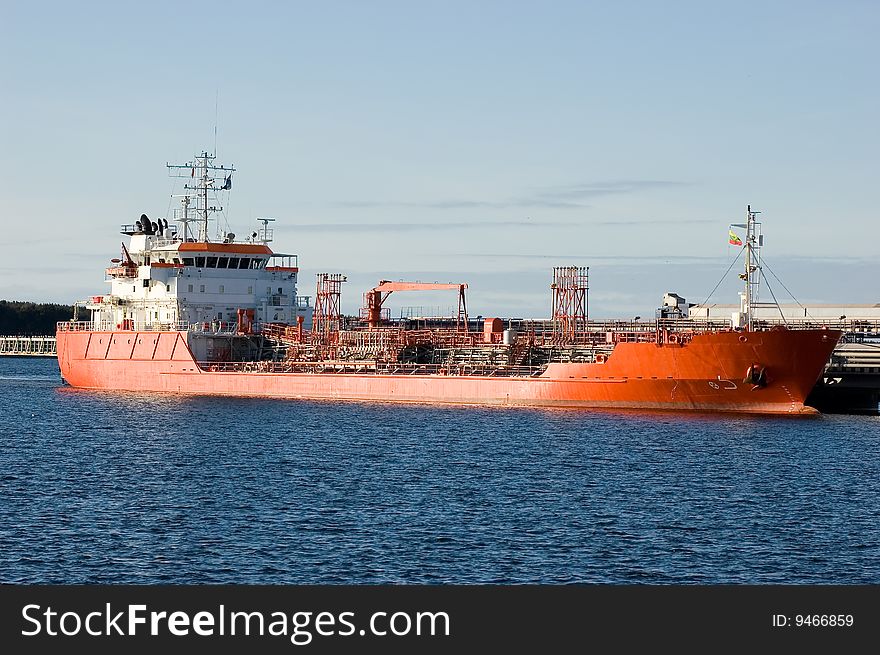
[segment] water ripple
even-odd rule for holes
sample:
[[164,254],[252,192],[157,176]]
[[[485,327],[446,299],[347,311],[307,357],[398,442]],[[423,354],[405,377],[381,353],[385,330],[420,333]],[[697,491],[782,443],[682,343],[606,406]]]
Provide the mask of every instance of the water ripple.
[[62,386],[53,360],[0,358],[0,583],[243,583],[266,584],[422,583],[681,584],[878,584],[880,575],[880,418],[832,415],[811,420],[723,416],[348,404],[86,392]]

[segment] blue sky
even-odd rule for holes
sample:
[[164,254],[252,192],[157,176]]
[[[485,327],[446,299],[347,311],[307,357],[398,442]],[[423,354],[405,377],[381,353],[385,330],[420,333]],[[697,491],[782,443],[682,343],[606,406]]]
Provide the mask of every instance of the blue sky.
[[[346,272],[343,309],[355,312],[364,291],[381,278],[469,282],[472,314],[540,317],[550,313],[549,274],[553,265],[589,265],[593,316],[651,316],[666,290],[702,302],[736,254],[726,245],[727,224],[742,221],[747,203],[763,212],[766,260],[800,302],[878,302],[876,245],[880,236],[877,208],[880,4],[873,2],[310,2],[189,3],[158,2],[5,3],[0,24],[0,221],[5,257],[0,266],[0,298],[68,302],[104,291],[103,267],[119,250],[118,226],[141,215],[165,216],[174,186],[164,167],[216,146],[220,161],[238,167],[226,214],[233,232],[248,232],[257,216],[277,217],[275,249],[300,254],[301,294],[312,294],[315,272]],[[454,297],[393,297],[391,310],[400,305],[452,306]],[[711,300],[734,303],[738,283],[732,274]]]

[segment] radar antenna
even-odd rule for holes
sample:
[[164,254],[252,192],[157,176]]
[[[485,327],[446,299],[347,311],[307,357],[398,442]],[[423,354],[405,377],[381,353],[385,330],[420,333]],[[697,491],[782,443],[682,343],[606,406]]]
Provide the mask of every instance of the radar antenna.
[[256,220],[263,223],[263,227],[259,228],[259,232],[256,238],[266,244],[272,241],[274,237],[274,230],[268,227],[269,223],[275,221],[275,218],[257,218]]

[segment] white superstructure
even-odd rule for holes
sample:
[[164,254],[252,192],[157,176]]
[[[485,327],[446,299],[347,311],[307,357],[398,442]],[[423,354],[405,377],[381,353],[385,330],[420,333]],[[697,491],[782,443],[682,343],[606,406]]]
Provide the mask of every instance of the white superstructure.
[[233,167],[214,166],[214,157],[205,152],[187,164],[167,166],[174,176],[190,178],[180,199],[181,206],[173,217],[182,227],[170,226],[166,218],[152,221],[144,214],[135,224],[122,225],[121,233],[130,237],[128,247],[123,243],[121,256],[105,271],[110,288],[106,295],[92,297],[84,306],[91,311],[95,329],[131,329],[135,330],[184,329],[195,332],[248,333],[254,323],[283,323],[311,328],[312,312],[308,296],[297,296],[298,255],[274,253],[269,246],[274,232],[267,226],[272,219],[259,219],[264,224],[243,240],[238,240],[232,232],[219,232],[215,241],[208,237],[208,224],[212,213],[223,210],[217,201],[218,192],[231,191]]

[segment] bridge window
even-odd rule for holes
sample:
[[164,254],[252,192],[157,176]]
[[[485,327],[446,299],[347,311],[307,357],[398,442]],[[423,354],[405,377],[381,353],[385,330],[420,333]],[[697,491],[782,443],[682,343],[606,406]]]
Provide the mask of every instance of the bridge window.
[[194,258],[183,258],[183,262],[184,266],[186,266],[191,267],[195,265],[194,262]]
[[206,267],[211,268],[216,268],[217,266],[217,257],[212,257],[208,256],[207,259],[206,263]]
[[205,257],[203,256],[201,257],[196,257],[195,260],[195,265],[196,267],[201,268],[205,267]]
[[248,269],[250,266],[250,258],[241,258],[239,264],[239,269]]
[[238,267],[239,262],[239,258],[235,257],[230,257],[229,260],[228,268],[233,269],[237,269]]
[[219,257],[218,260],[217,264],[217,268],[227,268],[228,258],[226,257]]

